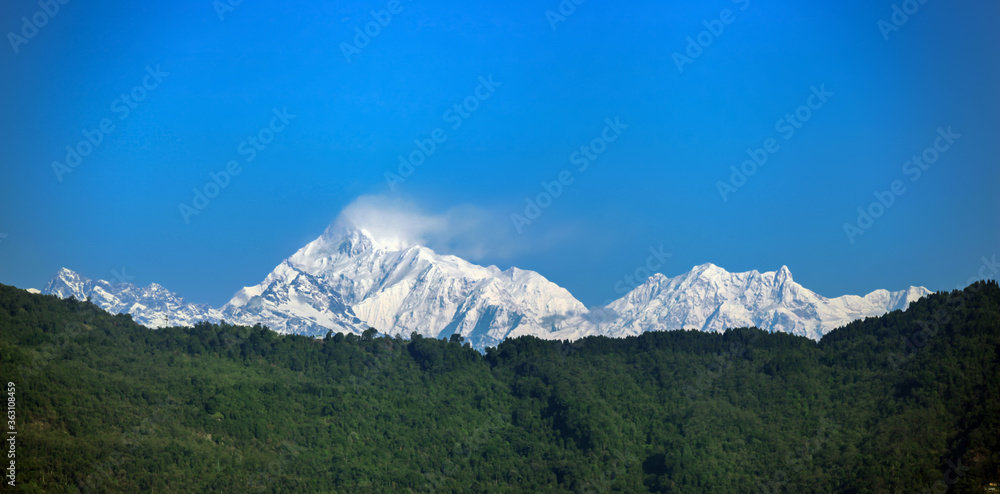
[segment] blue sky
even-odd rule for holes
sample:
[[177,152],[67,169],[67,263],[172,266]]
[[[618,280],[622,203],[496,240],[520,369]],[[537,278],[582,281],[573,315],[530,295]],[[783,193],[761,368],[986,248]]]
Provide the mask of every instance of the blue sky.
[[[791,269],[797,281],[826,296],[921,285],[937,291],[962,285],[1000,252],[999,145],[1000,30],[994,29],[1000,3],[929,0],[904,20],[891,1],[801,2],[714,1],[613,3],[589,0],[558,18],[559,1],[499,2],[250,2],[220,9],[227,0],[141,4],[69,1],[50,16],[35,2],[6,2],[0,9],[6,44],[0,48],[2,116],[0,120],[0,283],[39,288],[63,265],[92,278],[129,277],[135,284],[159,283],[195,302],[222,305],[238,288],[260,282],[276,264],[319,234],[345,207],[364,196],[429,215],[456,214],[464,227],[430,242],[483,263],[537,270],[590,305],[617,297],[615,285],[646,262],[651,247],[672,254],[658,270],[671,277],[708,261],[732,271]],[[436,137],[433,152],[406,177],[400,176],[399,156],[408,156]],[[565,183],[543,210],[526,212],[526,198],[535,201],[561,176]],[[217,195],[186,216],[179,205],[194,207],[196,189]],[[732,173],[765,146],[766,163],[746,165],[749,177]],[[210,183],[229,167],[239,171],[217,192]],[[67,169],[67,145],[89,154]],[[514,224],[511,214],[540,213],[529,223]],[[490,242],[473,254],[464,247],[483,237]],[[859,206],[879,216],[859,225]],[[365,42],[355,31],[367,26],[375,36]],[[389,187],[386,171],[404,179]],[[849,236],[845,223],[865,232]],[[918,166],[911,156],[934,158]]]

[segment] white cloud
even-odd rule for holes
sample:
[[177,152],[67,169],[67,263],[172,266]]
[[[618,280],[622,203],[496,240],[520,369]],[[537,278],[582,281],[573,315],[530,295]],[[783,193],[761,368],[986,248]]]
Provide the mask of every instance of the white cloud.
[[476,206],[467,205],[455,207],[439,213],[427,212],[411,201],[383,196],[360,196],[345,208],[338,217],[339,222],[365,230],[381,243],[396,248],[419,245],[428,247],[441,254],[451,254],[473,261],[489,258],[507,258],[523,248],[515,240],[526,240],[512,238],[508,220],[503,214],[495,214]]

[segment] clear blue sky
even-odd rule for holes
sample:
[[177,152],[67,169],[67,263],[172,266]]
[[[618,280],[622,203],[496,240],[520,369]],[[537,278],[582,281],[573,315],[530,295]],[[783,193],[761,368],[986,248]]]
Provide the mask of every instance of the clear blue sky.
[[[478,225],[468,235],[487,230],[500,248],[483,251],[476,262],[535,269],[591,305],[618,296],[613,286],[645,262],[652,246],[673,254],[658,270],[671,277],[707,261],[733,271],[790,267],[797,281],[827,297],[921,284],[933,290],[950,289],[977,275],[983,257],[1000,256],[1000,95],[999,2],[929,0],[895,30],[892,1],[800,2],[584,2],[562,21],[545,12],[559,9],[559,1],[461,2],[317,1],[298,4],[247,1],[219,12],[211,0],[139,3],[71,0],[50,17],[34,2],[4,2],[0,12],[3,112],[0,121],[0,283],[39,288],[63,265],[90,277],[110,279],[123,269],[138,284],[159,283],[195,302],[221,305],[241,286],[256,284],[278,263],[312,238],[359,196],[398,198],[429,214],[473,210]],[[898,179],[907,190],[852,244],[843,228]],[[566,169],[573,182],[519,234],[511,217]],[[241,171],[199,214],[184,218],[178,207],[235,159]],[[718,184],[769,138],[780,148],[724,202]],[[384,174],[440,128],[445,139],[413,174],[390,190]],[[52,169],[103,120],[114,127],[70,174]],[[962,135],[914,180],[904,163],[938,143],[939,127]],[[398,11],[367,45],[346,57],[344,48],[371,19],[370,10]],[[603,134],[616,138],[582,171],[577,150]],[[676,59],[707,26],[723,32],[700,37],[709,44],[679,70]],[[811,117],[790,137],[778,119],[797,110]],[[833,93],[818,109],[805,111],[814,87]],[[471,96],[467,117],[445,113]],[[628,128],[607,133],[605,120],[617,118]],[[278,133],[265,130],[284,108],[295,117],[273,122]],[[243,142],[252,134],[270,141],[266,146]],[[491,76],[500,85],[489,90],[476,88]],[[121,101],[122,93],[132,93],[143,101]]]

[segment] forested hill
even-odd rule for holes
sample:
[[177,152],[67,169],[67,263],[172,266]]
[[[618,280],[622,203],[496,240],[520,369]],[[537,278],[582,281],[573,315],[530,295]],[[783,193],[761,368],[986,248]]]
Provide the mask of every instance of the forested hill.
[[321,340],[279,335],[264,328],[209,325],[153,331],[137,325],[126,315],[109,315],[90,303],[37,295],[0,284],[0,380],[15,387],[16,489],[22,492],[555,492],[982,492],[987,482],[1000,482],[1000,289],[995,282],[979,282],[960,292],[938,293],[914,303],[908,311],[856,322],[817,341],[745,328],[714,334],[686,331],[649,333],[621,340],[594,337],[567,344],[522,337],[480,354],[458,341],[338,335]]

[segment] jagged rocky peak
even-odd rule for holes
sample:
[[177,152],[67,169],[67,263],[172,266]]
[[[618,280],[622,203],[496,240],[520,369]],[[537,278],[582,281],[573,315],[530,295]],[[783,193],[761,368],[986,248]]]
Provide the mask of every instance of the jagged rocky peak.
[[695,267],[688,273],[672,278],[651,277],[647,282],[608,306],[618,317],[600,328],[602,333],[621,336],[656,330],[694,328],[706,331],[722,331],[728,328],[743,326],[755,326],[766,330],[787,332],[816,339],[838,327],[860,318],[881,315],[892,310],[907,308],[910,303],[930,293],[925,288],[915,287],[895,292],[882,291],[862,297],[851,295],[833,298],[820,296],[795,282],[787,266],[783,266],[776,271],[731,273],[716,265],[707,263]]
[[158,284],[153,283],[145,287],[138,287],[128,282],[114,283],[103,280],[92,280],[66,268],[62,268],[41,293],[56,295],[63,298],[74,297],[81,300],[89,299],[102,308],[112,313],[130,313],[136,322],[151,327],[161,327],[167,325],[192,325],[201,321],[216,322],[220,320],[220,312],[206,305],[185,303],[181,297]]
[[793,281],[792,273],[788,267],[783,264],[777,272],[775,277],[778,281],[782,282],[789,281]]

